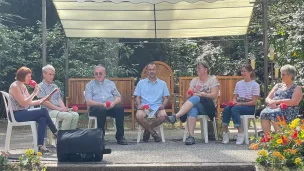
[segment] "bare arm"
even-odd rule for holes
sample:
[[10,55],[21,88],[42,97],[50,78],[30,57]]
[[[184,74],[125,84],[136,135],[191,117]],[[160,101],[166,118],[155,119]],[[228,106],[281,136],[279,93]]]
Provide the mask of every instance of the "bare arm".
[[136,96],[135,100],[137,107],[137,109],[141,109],[142,108],[141,101],[141,97],[140,96]]
[[235,102],[237,102],[237,98],[238,96],[239,95],[235,94],[233,96],[233,102],[237,103]]
[[168,96],[163,96],[163,101],[162,105],[165,107],[168,103],[169,99]]
[[66,107],[62,99],[60,97],[59,100],[59,105],[61,108],[65,108]]
[[61,108],[53,104],[49,101],[45,101],[44,103],[43,101],[43,105],[47,106],[49,109],[55,110],[59,110],[60,112]]
[[[194,89],[190,87],[189,87],[187,92],[190,90],[193,92],[194,92]],[[186,98],[187,96],[187,99],[191,97],[193,95],[189,95],[188,92]]]
[[237,105],[250,106],[255,106],[256,104],[256,102],[259,97],[260,96],[253,96],[252,100],[247,102],[237,102]]
[[274,94],[277,89],[277,85],[275,85],[270,92],[265,100],[265,101],[267,104],[271,104],[272,102],[272,100],[274,96]]
[[286,103],[288,107],[289,106],[297,106],[300,102],[302,100],[302,96],[303,96],[302,90],[300,86],[297,86],[294,91],[291,99],[286,99],[274,100],[270,101],[274,104]]
[[216,99],[218,97],[219,87],[220,86],[216,86],[212,88],[211,89],[211,93],[201,92],[198,94],[200,97],[206,97],[212,99]]
[[115,105],[120,103],[121,101],[121,97],[114,96],[115,100],[114,98],[113,104]]
[[36,85],[35,89],[32,94],[29,94],[26,89],[26,93],[27,97],[25,99],[21,92],[19,87],[17,85],[13,85],[11,88],[11,93],[12,95],[16,100],[20,106],[24,107],[34,105],[40,104],[40,101],[38,100],[33,101],[33,98],[38,94],[36,93],[40,90],[39,89],[38,85]]

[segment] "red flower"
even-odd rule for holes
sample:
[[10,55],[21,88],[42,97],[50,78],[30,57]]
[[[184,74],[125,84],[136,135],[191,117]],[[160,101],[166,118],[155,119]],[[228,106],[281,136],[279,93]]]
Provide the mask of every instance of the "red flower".
[[72,111],[76,112],[77,110],[78,112],[78,107],[77,106],[73,106],[72,109]]
[[283,140],[282,144],[285,145],[288,143],[288,137],[284,136],[281,136],[282,142]]
[[299,131],[295,130],[293,135],[292,136],[293,139],[296,139],[298,136],[298,132]]
[[35,88],[36,84],[37,84],[36,81],[32,80],[29,82],[29,85],[33,88]]
[[288,107],[286,103],[281,103],[280,105],[280,109],[287,109],[287,107]]
[[262,141],[267,142],[269,142],[272,138],[268,136],[270,135],[266,132],[263,139],[265,139]]
[[110,107],[111,106],[111,102],[110,101],[106,101],[106,107]]
[[223,108],[227,106],[227,103],[222,103],[221,106],[221,108]]
[[235,102],[234,101],[230,101],[229,100],[228,105],[233,107],[234,105],[235,107]]
[[146,110],[147,110],[151,107],[147,104],[146,104],[142,107]]
[[190,89],[187,91],[188,95],[193,96],[194,92]]

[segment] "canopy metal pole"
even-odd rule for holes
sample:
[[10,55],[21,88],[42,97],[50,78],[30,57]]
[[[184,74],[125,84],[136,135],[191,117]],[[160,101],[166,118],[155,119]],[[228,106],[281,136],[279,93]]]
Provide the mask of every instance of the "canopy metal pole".
[[246,63],[248,63],[248,38],[247,33],[244,37],[244,41],[245,53],[245,57],[244,58]]
[[65,86],[64,97],[67,97],[68,93],[68,82],[69,74],[68,76],[69,70],[69,64],[68,59],[69,61],[68,57],[69,59],[69,41],[67,37],[65,40]]
[[154,3],[154,19],[155,29],[154,27],[155,31],[155,40],[157,37],[157,28],[156,15],[156,8]]
[[264,62],[264,97],[266,100],[266,98],[268,94],[268,20],[267,22],[268,18],[267,14],[268,6],[268,0],[263,0],[262,8],[263,10],[263,36],[264,34],[263,44]]
[[46,26],[46,0],[42,0],[42,65],[45,66],[46,64],[46,31],[47,33]]

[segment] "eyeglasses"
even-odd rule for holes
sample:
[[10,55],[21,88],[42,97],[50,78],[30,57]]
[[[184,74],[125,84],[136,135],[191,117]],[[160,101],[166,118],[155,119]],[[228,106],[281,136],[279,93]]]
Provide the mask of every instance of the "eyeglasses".
[[282,73],[281,72],[281,77],[283,77],[288,74]]
[[94,75],[97,76],[102,76],[104,74],[101,72],[95,72]]

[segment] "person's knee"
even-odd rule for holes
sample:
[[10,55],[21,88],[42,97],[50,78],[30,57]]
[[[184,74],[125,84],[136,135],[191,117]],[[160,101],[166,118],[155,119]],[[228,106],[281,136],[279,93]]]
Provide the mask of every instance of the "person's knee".
[[166,119],[167,114],[166,114],[165,110],[161,110],[157,115],[157,118],[159,118],[159,120],[163,121],[167,120]]
[[39,124],[44,123],[46,123],[46,119],[47,121],[46,117],[40,117],[37,121]]
[[194,107],[190,109],[188,113],[187,112],[188,117],[192,117],[197,118],[198,113],[199,113],[196,107]]
[[41,112],[43,116],[45,116],[49,115],[49,113],[47,109],[45,108],[41,108]]
[[239,106],[235,106],[231,108],[231,112],[232,116],[233,114],[237,114],[239,111],[240,106],[239,108]]
[[71,113],[74,119],[79,119],[79,114],[75,112],[73,112]]
[[136,119],[139,120],[143,120],[144,119],[146,115],[142,110],[138,110],[136,113]]
[[200,97],[198,96],[193,96],[189,98],[188,101],[192,103],[192,104],[196,104],[196,103],[200,102]]
[[61,113],[61,118],[62,116],[63,120],[72,120],[73,117],[71,113],[66,112],[62,112],[64,113]]

